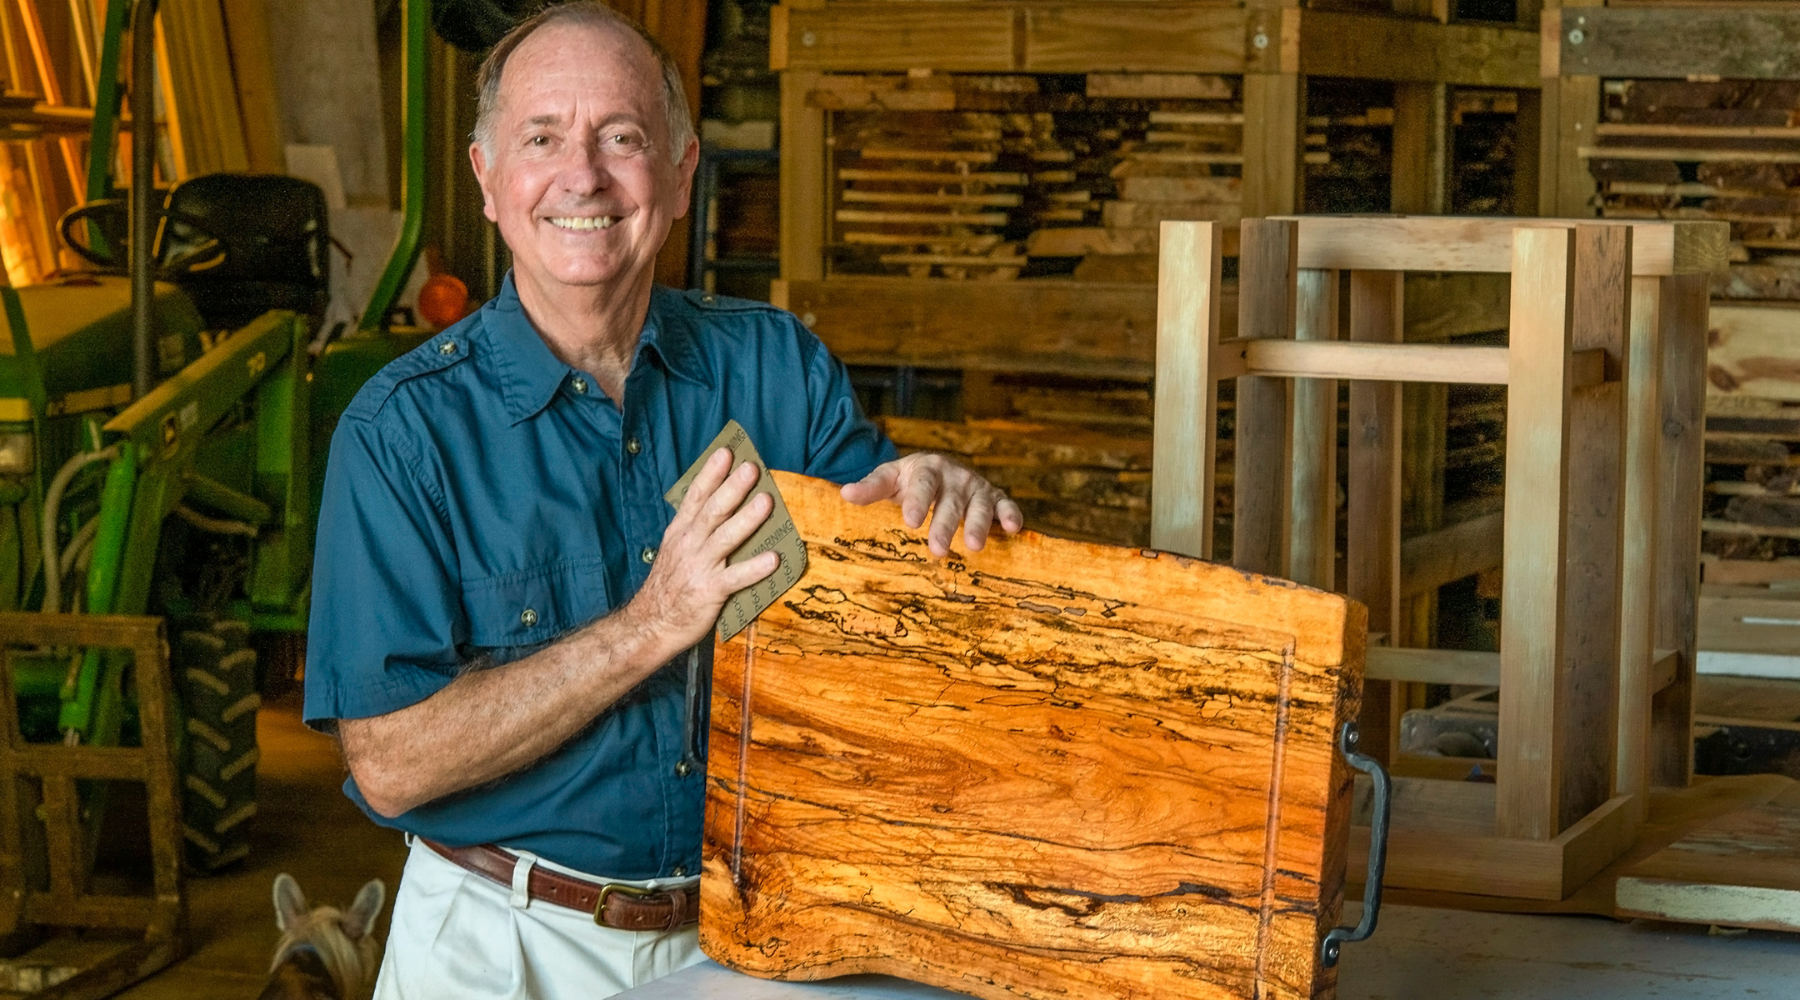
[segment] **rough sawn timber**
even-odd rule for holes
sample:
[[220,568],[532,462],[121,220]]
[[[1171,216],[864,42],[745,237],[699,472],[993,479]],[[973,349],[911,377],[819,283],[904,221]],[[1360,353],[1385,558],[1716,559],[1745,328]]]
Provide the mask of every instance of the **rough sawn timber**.
[[755,624],[715,650],[701,919],[701,947],[722,965],[767,978],[810,980],[861,972],[893,974],[990,998],[1330,998],[1336,975],[1318,962],[1319,943],[1341,910],[1352,773],[1334,747],[1335,733],[1358,712],[1366,626],[1363,606],[1336,595],[1173,555],[1021,535],[937,560],[891,506],[850,507],[829,483],[778,473],[775,477],[809,551],[808,574]]

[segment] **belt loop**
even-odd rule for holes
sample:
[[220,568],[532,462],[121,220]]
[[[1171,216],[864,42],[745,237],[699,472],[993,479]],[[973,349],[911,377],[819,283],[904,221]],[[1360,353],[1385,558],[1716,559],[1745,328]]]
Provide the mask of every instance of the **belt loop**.
[[535,855],[524,851],[514,851],[516,858],[511,883],[510,905],[517,909],[527,909],[530,903],[529,882],[531,872],[538,859]]

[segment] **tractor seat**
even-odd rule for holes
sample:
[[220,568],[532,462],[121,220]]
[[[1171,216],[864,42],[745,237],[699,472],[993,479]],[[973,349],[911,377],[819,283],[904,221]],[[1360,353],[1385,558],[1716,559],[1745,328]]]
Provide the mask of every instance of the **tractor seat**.
[[220,262],[172,277],[188,293],[210,328],[238,328],[269,309],[286,309],[321,319],[329,297],[329,234],[327,208],[321,188],[311,182],[283,175],[218,173],[191,178],[173,188],[166,203],[168,215],[157,258],[168,262],[216,237],[225,247]]

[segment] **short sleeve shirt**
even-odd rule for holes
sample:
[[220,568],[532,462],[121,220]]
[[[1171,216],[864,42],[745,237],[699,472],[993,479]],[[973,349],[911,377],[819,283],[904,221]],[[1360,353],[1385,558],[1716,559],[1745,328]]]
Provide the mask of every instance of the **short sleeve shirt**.
[[[389,713],[428,698],[465,670],[515,661],[628,602],[644,581],[673,512],[663,496],[729,419],[737,419],[770,467],[842,482],[855,481],[895,455],[893,446],[861,412],[842,364],[789,313],[764,304],[656,287],[620,404],[551,353],[528,320],[509,275],[500,294],[477,312],[384,368],[356,396],[333,435],[319,519],[305,685],[305,720],[313,726]],[[351,779],[344,790],[378,822],[454,846],[496,842],[583,871],[627,880],[698,873],[704,775],[681,767],[685,734],[685,658],[676,658],[612,706],[561,749],[498,782],[444,797],[389,820],[371,811]]]

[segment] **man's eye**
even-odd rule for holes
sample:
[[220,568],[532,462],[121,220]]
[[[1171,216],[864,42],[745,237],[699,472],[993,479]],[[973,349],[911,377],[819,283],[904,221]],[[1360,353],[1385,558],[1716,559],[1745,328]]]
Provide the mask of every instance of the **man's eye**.
[[539,147],[546,146],[550,143],[549,136],[535,135],[527,139],[527,146]]
[[608,141],[615,146],[628,147],[634,147],[642,143],[636,136],[626,133],[619,133],[610,137]]

